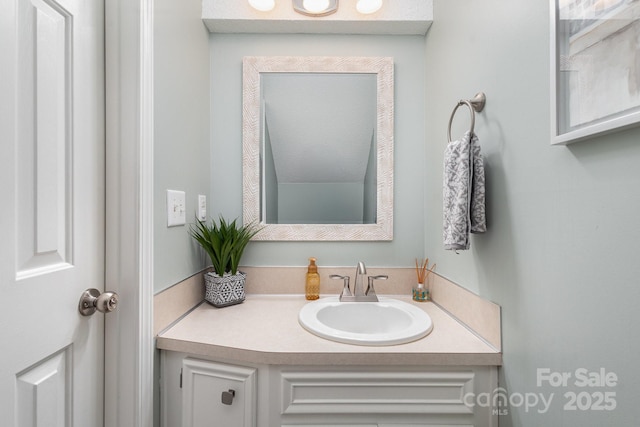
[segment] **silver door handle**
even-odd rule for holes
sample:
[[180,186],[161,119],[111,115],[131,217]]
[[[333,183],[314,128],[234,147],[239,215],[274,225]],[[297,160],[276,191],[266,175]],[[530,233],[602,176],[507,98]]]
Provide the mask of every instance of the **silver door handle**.
[[109,292],[100,293],[99,289],[91,288],[83,292],[80,299],[78,307],[80,313],[84,316],[90,316],[94,314],[96,310],[105,313],[113,312],[117,307],[118,301],[118,297],[117,293],[108,291]]

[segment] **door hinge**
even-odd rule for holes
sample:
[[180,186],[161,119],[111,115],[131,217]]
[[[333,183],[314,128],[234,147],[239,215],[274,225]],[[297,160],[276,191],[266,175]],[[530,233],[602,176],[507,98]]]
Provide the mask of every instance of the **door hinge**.
[[183,376],[183,371],[181,368],[180,373],[179,386],[182,390]]

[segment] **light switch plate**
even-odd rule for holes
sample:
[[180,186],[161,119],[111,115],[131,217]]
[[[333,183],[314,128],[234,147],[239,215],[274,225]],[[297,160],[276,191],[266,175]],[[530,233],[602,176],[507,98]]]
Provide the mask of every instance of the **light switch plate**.
[[198,195],[198,210],[197,215],[199,220],[202,221],[206,221],[207,209],[206,195]]
[[184,225],[186,222],[186,196],[184,191],[167,190],[167,225],[168,227]]

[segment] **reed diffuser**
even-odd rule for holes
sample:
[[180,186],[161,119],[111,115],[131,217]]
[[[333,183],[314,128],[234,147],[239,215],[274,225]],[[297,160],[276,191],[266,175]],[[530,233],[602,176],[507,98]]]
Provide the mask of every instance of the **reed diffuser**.
[[416,257],[415,263],[417,278],[417,286],[413,290],[413,300],[422,302],[431,300],[429,290],[426,286],[429,274],[433,272],[436,266],[435,262],[429,269],[429,259],[427,258],[423,260],[421,258],[420,262]]

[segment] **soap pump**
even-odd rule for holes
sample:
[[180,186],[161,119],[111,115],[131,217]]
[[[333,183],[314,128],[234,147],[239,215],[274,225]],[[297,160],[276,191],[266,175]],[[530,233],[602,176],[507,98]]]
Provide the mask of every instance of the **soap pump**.
[[318,273],[316,262],[315,258],[311,257],[309,260],[308,270],[306,276],[305,291],[305,295],[307,300],[315,300],[319,298],[320,284],[320,277]]

